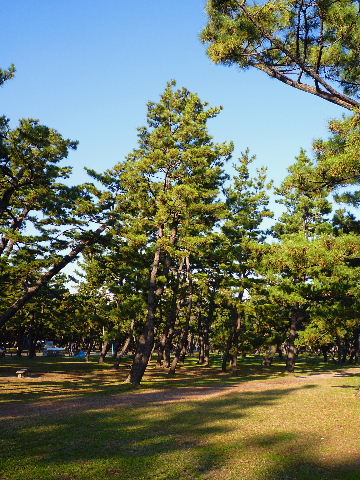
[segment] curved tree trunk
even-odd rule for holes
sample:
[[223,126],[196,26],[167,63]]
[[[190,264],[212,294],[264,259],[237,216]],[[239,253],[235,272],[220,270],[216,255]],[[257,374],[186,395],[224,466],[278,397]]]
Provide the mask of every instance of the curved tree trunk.
[[104,360],[106,356],[109,351],[111,346],[111,342],[109,341],[104,341],[102,347],[99,358],[99,363],[104,363]]
[[8,308],[0,317],[0,328],[11,318],[27,303],[46,285],[50,282],[50,280],[62,270],[66,266],[71,262],[87,247],[97,242],[101,233],[109,226],[111,222],[99,226],[95,231],[87,232],[88,238],[80,241],[71,249],[71,251],[60,260],[55,262],[50,269],[38,278],[35,283]]
[[117,358],[114,364],[114,368],[118,368],[120,363],[120,359],[124,356],[125,356],[130,346],[132,338],[133,338],[133,334],[135,326],[135,320],[133,319],[130,326],[130,330],[128,335],[125,340],[117,356]]
[[[147,320],[143,332],[140,336],[138,341],[137,348],[130,373],[124,383],[130,383],[136,386],[139,385],[143,376],[151,355],[154,342],[155,317],[157,300],[157,279],[160,262],[161,249],[158,247],[155,253],[153,263],[150,279],[148,298],[148,311]],[[160,229],[159,238],[163,238],[163,229]]]
[[[164,290],[164,285],[157,287],[157,280],[162,249],[161,247],[157,247],[154,256],[149,284],[148,303],[148,314],[146,323],[142,334],[139,338],[136,351],[131,370],[125,382],[133,384],[135,386],[139,385],[152,355],[154,346],[155,324],[155,316],[158,302]],[[171,245],[175,244],[177,240],[178,222],[174,221],[169,239]],[[171,263],[171,259],[169,254],[165,251],[164,276],[168,278]],[[158,240],[164,238],[164,225],[161,225],[158,232]]]

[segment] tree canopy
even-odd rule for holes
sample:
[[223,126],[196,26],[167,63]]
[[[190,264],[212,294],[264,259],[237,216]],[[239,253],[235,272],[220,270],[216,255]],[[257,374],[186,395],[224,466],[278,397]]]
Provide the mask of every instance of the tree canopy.
[[360,105],[358,99],[360,70],[358,61],[360,50],[358,15],[358,3],[354,0],[344,0],[336,1],[322,0],[311,2],[304,0],[270,0],[263,2],[254,2],[249,5],[243,0],[209,0],[207,7],[209,21],[201,36],[202,41],[208,44],[208,56],[216,63],[222,63],[226,65],[236,65],[243,69],[254,67],[290,86],[315,95],[349,110],[357,110]]

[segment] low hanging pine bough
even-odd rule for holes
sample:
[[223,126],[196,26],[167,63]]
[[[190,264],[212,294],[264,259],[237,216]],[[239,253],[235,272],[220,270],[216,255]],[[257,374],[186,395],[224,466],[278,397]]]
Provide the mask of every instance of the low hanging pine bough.
[[95,243],[99,237],[100,234],[106,230],[106,228],[110,226],[110,223],[104,223],[92,232],[87,232],[87,238],[79,241],[71,250],[71,251],[60,260],[54,263],[52,267],[46,272],[21,296],[0,316],[0,328],[6,324],[14,315],[38,293],[43,287],[47,285],[52,278],[56,275],[67,265],[72,261],[87,247]]
[[[358,94],[360,70],[358,63],[360,51],[357,27],[357,12],[354,0],[342,0],[325,4],[316,0],[312,2],[301,0],[274,0],[247,6],[246,1],[222,0],[209,0],[208,5],[209,23],[202,33],[201,38],[203,42],[209,44],[208,55],[215,63],[236,64],[242,68],[254,67],[290,86],[317,96],[349,110],[356,111],[360,108],[360,103],[354,97]],[[344,92],[334,87],[337,83]]]

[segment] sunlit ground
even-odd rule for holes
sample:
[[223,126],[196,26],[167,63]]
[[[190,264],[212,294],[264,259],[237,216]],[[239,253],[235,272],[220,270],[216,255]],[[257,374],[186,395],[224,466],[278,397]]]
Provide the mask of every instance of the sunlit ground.
[[[217,358],[210,369],[197,366],[195,357],[185,364],[174,379],[153,366],[147,375],[143,387],[133,393],[121,383],[129,369],[127,363],[115,371],[110,363],[99,365],[94,361],[87,364],[81,359],[64,358],[52,359],[39,357],[33,360],[9,358],[1,359],[0,382],[1,387],[0,422],[0,480],[106,480],[110,478],[129,480],[196,480],[215,479],[230,480],[359,480],[358,422],[359,418],[358,368],[338,369],[335,375],[323,375],[334,369],[334,365],[328,366],[317,360],[302,360],[295,376],[283,375],[283,363],[277,363],[270,369],[261,369],[258,358],[242,359],[238,375],[224,374],[219,371]],[[219,392],[215,397],[201,395],[194,399],[170,402],[162,398],[133,402],[123,405],[107,404],[108,396],[129,395],[141,400],[141,396],[151,391],[173,391],[191,391],[197,388],[204,392]],[[51,406],[70,399],[81,399],[84,403],[68,410],[52,411]],[[31,378],[17,379],[14,373],[20,364],[30,368]],[[35,415],[27,413],[26,407],[47,405]],[[8,415],[10,407],[16,416]],[[96,408],[91,402],[97,400]]]

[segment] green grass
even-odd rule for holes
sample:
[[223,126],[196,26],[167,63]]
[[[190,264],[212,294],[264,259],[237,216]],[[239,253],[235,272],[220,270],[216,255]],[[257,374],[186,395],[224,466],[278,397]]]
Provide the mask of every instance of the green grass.
[[[316,376],[332,367],[307,358],[299,364],[297,377],[282,375],[283,367],[280,363],[267,370],[260,368],[256,357],[242,360],[238,376],[223,374],[215,369],[200,368],[191,359],[172,380],[156,368],[151,369],[142,388],[135,392],[140,395],[149,388],[168,389],[175,387],[190,389],[194,386],[211,387],[251,382],[244,391],[238,391],[217,397],[176,403],[157,402],[100,408],[86,408],[30,417],[21,417],[22,402],[13,390],[3,395],[2,400],[8,405],[14,404],[18,408],[19,418],[3,418],[0,423],[0,480],[107,480],[111,479],[166,480],[358,480],[358,380],[355,369],[349,374],[342,373],[340,368],[338,375],[324,378]],[[57,401],[63,387],[64,396],[91,398],[121,391],[120,381],[126,374],[126,368],[114,374],[110,364],[100,365],[72,359],[48,359],[36,358],[30,366],[34,374],[73,375],[74,384],[53,380],[52,385],[58,388],[53,396],[35,380],[14,382],[20,388],[29,388],[27,403],[34,403],[48,399]],[[18,364],[19,360],[5,358],[2,380],[10,379],[9,375]],[[306,373],[315,373],[310,379],[300,379]],[[81,383],[76,391],[76,377]],[[101,384],[102,379],[110,383]]]
[[[129,358],[124,359],[119,369],[114,369],[111,360],[99,365],[96,356],[88,363],[83,359],[68,357],[49,358],[40,356],[33,359],[10,357],[0,359],[0,403],[5,402],[31,402],[48,399],[81,397],[91,395],[118,393],[120,391],[128,391],[130,387],[122,384],[128,373],[130,362]],[[261,367],[261,356],[250,356],[239,361],[239,368],[237,374],[226,373],[220,372],[221,357],[213,355],[211,368],[203,367],[198,365],[195,357],[187,359],[184,366],[180,366],[175,377],[171,379],[167,373],[151,364],[142,382],[142,389],[155,388],[208,387],[237,384],[244,381],[257,380],[265,380],[284,375],[284,363],[278,360],[269,368]],[[315,374],[336,370],[340,371],[347,367],[323,362],[317,358],[304,358],[299,359],[296,369],[296,375]],[[17,379],[15,372],[19,367],[26,367],[30,369],[30,379]]]

